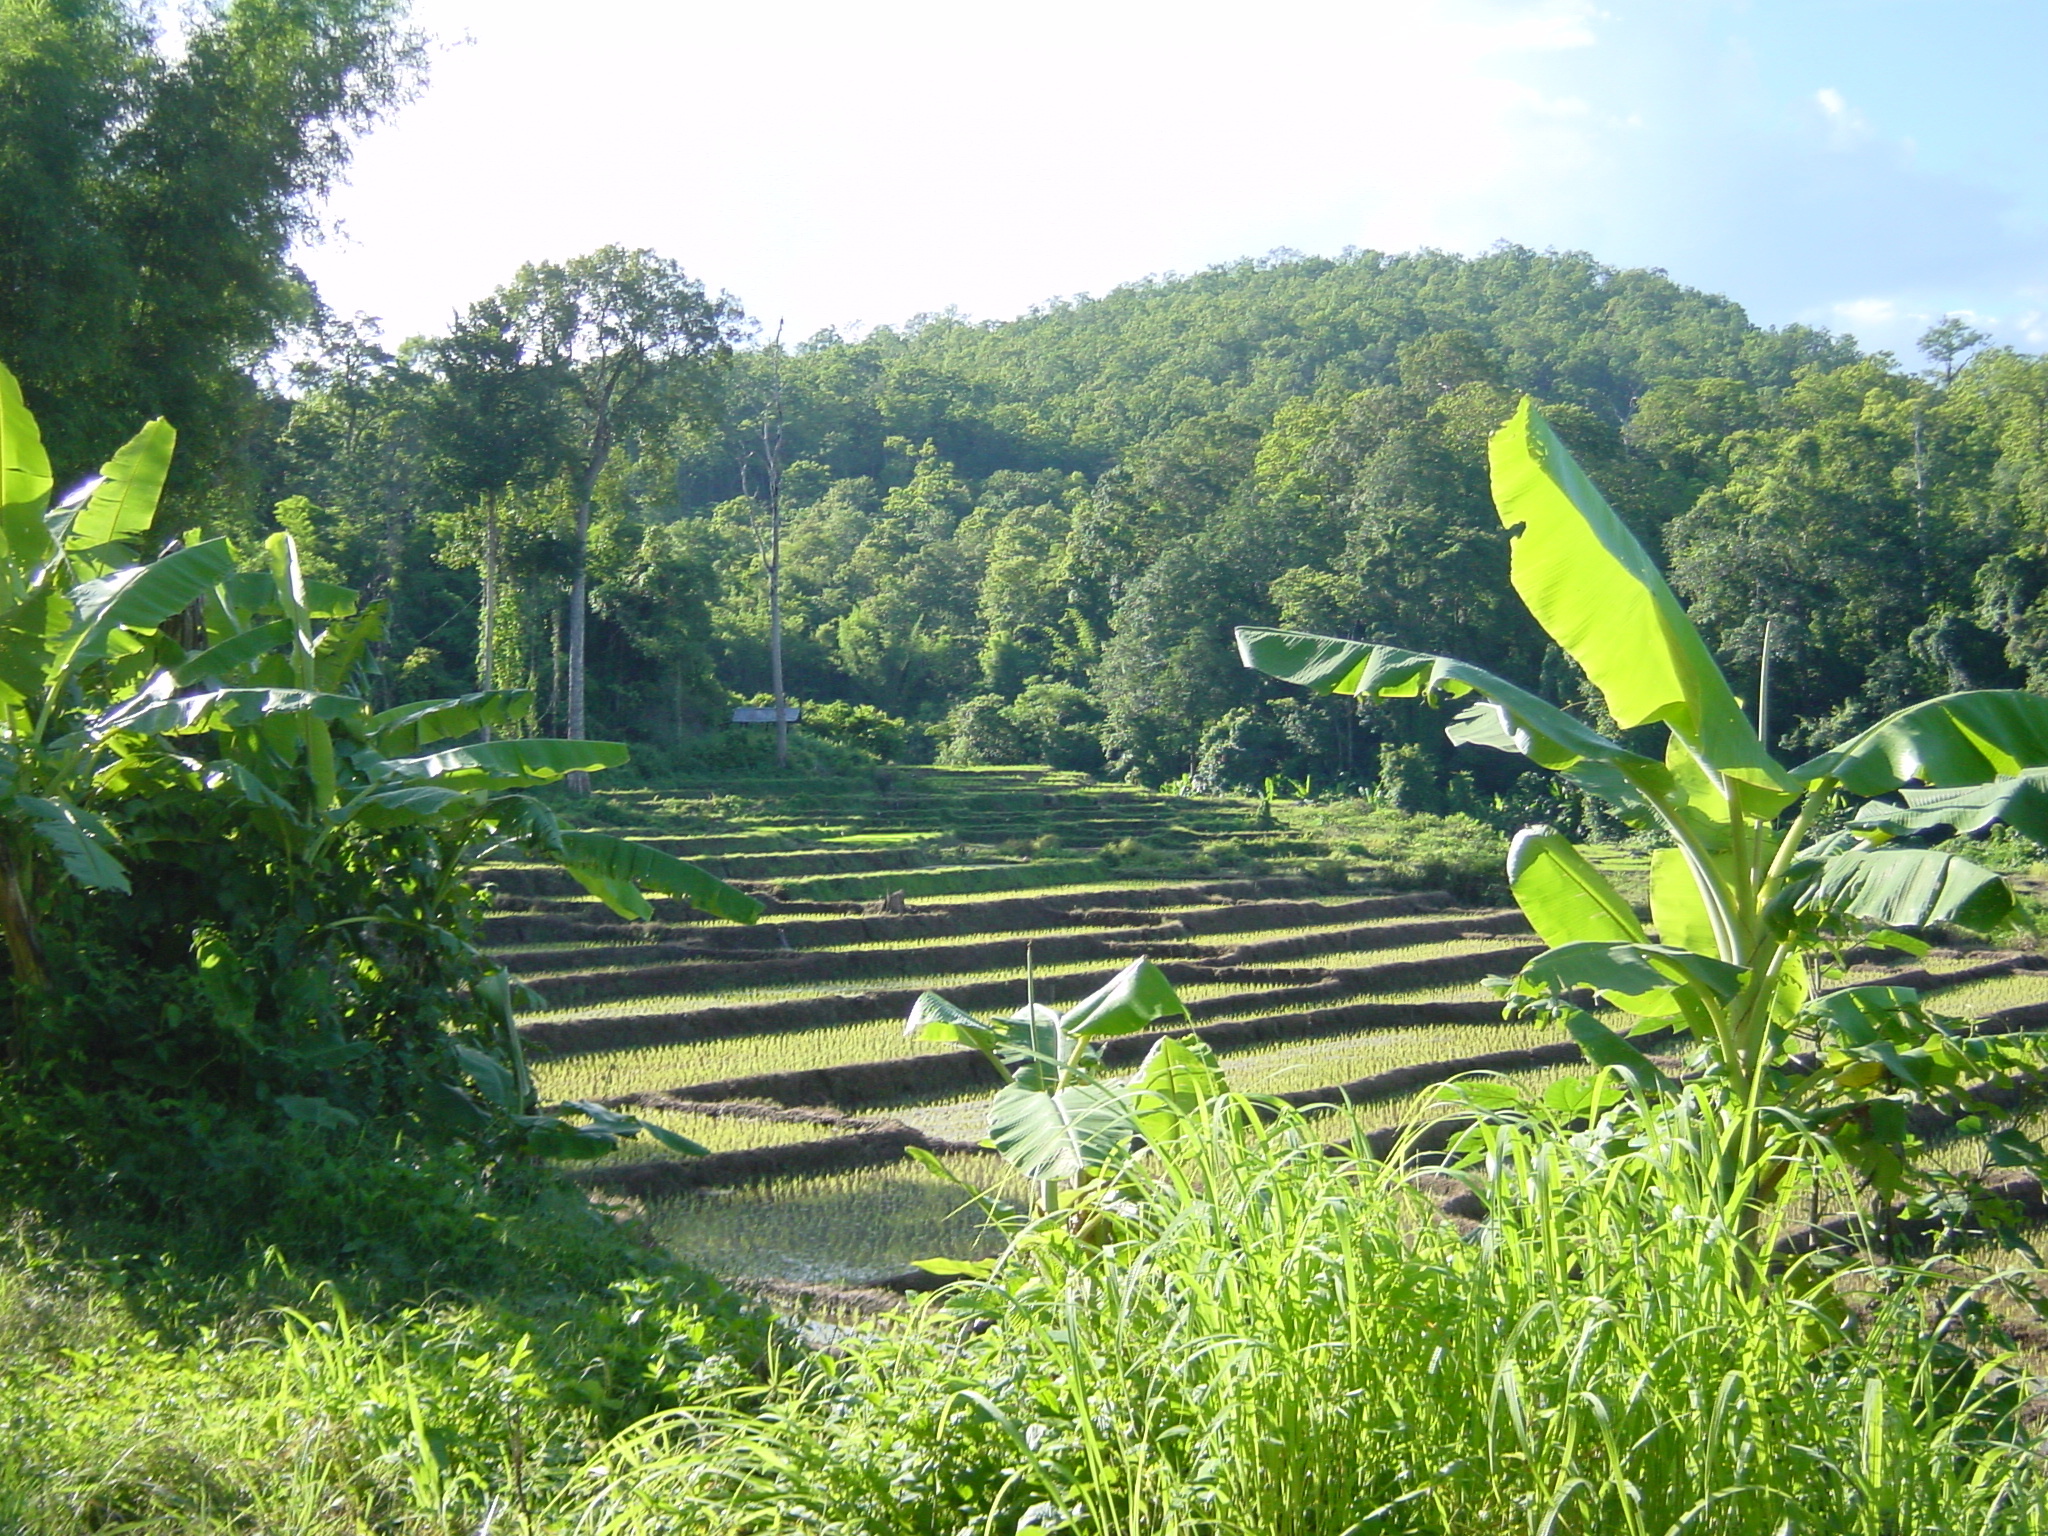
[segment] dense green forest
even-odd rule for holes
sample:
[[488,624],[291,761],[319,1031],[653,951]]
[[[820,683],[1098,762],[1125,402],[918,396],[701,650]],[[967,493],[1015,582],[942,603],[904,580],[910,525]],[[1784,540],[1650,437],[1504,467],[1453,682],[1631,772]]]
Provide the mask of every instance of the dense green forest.
[[[1794,753],[1924,692],[2033,678],[2048,662],[2041,593],[2048,578],[2048,364],[1996,350],[1955,324],[1931,334],[1922,372],[1817,330],[1757,328],[1732,302],[1582,256],[1505,248],[1486,255],[1278,256],[1057,304],[1007,324],[930,315],[850,341],[828,332],[785,348],[670,268],[696,324],[687,344],[644,359],[635,397],[604,422],[591,379],[606,359],[544,335],[536,292],[567,269],[532,268],[441,336],[384,349],[364,325],[329,324],[250,437],[262,484],[245,516],[296,531],[323,570],[388,604],[383,683],[394,700],[495,680],[535,685],[550,729],[563,726],[578,505],[589,495],[590,729],[640,740],[677,766],[738,767],[768,750],[764,737],[719,727],[731,702],[767,690],[769,510],[779,504],[787,685],[822,729],[897,753],[960,762],[1035,760],[1151,780],[1253,786],[1275,771],[1378,786],[1397,803],[1484,807],[1513,784],[1454,779],[1434,728],[1400,711],[1285,698],[1236,664],[1230,626],[1270,621],[1476,657],[1557,699],[1581,697],[1569,666],[1502,594],[1506,544],[1485,491],[1482,444],[1522,392],[1534,393],[1634,526],[1662,553],[1728,665],[1753,677],[1770,627],[1773,734]],[[613,250],[585,260],[585,278],[645,259]]]

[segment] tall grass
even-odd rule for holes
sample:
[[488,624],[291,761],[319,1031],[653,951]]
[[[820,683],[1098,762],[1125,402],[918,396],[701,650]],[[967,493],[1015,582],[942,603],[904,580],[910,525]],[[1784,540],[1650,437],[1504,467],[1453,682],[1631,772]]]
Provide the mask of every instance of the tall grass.
[[916,1323],[787,1367],[766,1406],[681,1410],[629,1430],[586,1475],[580,1518],[591,1532],[1078,1533],[1160,1536],[1360,1536],[1369,1533],[1527,1532],[1532,1536],[1904,1536],[1908,1533],[2038,1533],[2048,1530],[2048,1480],[2012,1383],[1950,1339],[1937,1282],[1890,1271],[1828,1282],[1782,1275],[1766,1283],[1712,1190],[1716,1127],[1696,1112],[1628,1146],[1548,1127],[1491,1132],[1492,1220],[1470,1234],[1440,1216],[1401,1169],[1333,1157],[1298,1119],[1259,1133],[1228,1113],[1114,1219],[1120,1236],[1099,1249],[1074,1240],[1056,1218],[1017,1246],[992,1281],[967,1287]]

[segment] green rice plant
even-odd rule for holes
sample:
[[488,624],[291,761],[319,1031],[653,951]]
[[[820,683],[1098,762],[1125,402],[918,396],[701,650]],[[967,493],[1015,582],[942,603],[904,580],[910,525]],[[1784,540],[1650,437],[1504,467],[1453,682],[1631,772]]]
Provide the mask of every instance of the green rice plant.
[[828,1531],[844,1536],[1057,1531],[1077,1536],[1433,1536],[1482,1530],[1536,1536],[1895,1536],[1924,1532],[2035,1536],[2048,1530],[2048,1471],[1997,1359],[1959,1348],[1962,1308],[1943,1279],[1900,1270],[1854,1275],[1864,1314],[1852,1319],[1835,1285],[1801,1269],[1771,1288],[1742,1283],[1759,1258],[1718,1183],[1725,1123],[1693,1092],[1629,1143],[1577,1136],[1561,1123],[1491,1129],[1483,1149],[1494,1215],[1476,1242],[1439,1218],[1401,1168],[1329,1156],[1322,1134],[1294,1116],[1260,1130],[1229,1102],[1158,1171],[1148,1200],[1116,1212],[1107,1241],[1084,1242],[1064,1212],[1009,1250],[988,1282],[964,1284],[908,1326],[844,1338],[834,1355],[788,1362],[766,1400],[681,1410],[635,1426],[591,1465],[572,1509],[591,1536]]
[[1560,1043],[1562,1033],[1543,1024],[1505,1023],[1492,1026],[1455,1026],[1389,1030],[1254,1047],[1238,1051],[1218,1050],[1218,1058],[1236,1086],[1247,1092],[1280,1093],[1343,1084],[1400,1067],[1456,1061],[1462,1058]]
[[908,1163],[825,1176],[780,1180],[725,1190],[704,1190],[649,1205],[649,1230],[664,1246],[693,1265],[736,1280],[774,1280],[857,1286],[907,1271],[918,1261],[939,1253],[963,1260],[991,1256],[1005,1240],[975,1203],[962,1197],[962,1183],[989,1190],[996,1199],[1022,1200],[1023,1189],[993,1156],[958,1155],[939,1160],[951,1178]]
[[1964,1018],[1975,1017],[2013,1007],[2048,1002],[2048,972],[2019,972],[2012,975],[1982,980],[1933,991],[1927,994],[1928,1006],[1937,1013]]
[[[846,1134],[845,1126],[735,1115],[715,1116],[656,1109],[637,1110],[635,1118],[659,1126],[691,1141],[709,1154],[765,1147],[795,1145]],[[663,1160],[658,1149],[623,1145],[599,1159],[586,1161],[577,1166],[590,1167]]]
[[922,1055],[932,1048],[904,1038],[900,1021],[891,1019],[870,1024],[842,1025],[802,1031],[652,1047],[539,1062],[533,1067],[536,1086],[544,1095],[566,1099],[606,1099],[620,1095],[761,1074],[808,1070],[854,1062]]

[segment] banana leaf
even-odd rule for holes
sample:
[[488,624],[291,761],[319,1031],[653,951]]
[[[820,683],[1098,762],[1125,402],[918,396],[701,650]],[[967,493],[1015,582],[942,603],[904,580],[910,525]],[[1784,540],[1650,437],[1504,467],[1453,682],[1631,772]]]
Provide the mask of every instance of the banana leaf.
[[1137,1134],[1134,1100],[1129,1090],[1098,1082],[1079,1082],[1054,1092],[1039,1092],[1013,1083],[998,1091],[991,1106],[990,1139],[997,1152],[1031,1180],[1071,1180],[1116,1156]]
[[1864,796],[1884,795],[1916,780],[1940,788],[1975,786],[2031,768],[2048,766],[2048,699],[2019,690],[1980,690],[1944,695],[1903,708],[1841,746],[1819,755],[1791,770],[1794,778],[1809,785],[1830,777],[1852,792]]
[[[1656,788],[1668,788],[1671,776],[1664,764],[1609,740],[1556,706],[1480,668],[1453,658],[1300,632],[1242,626],[1234,633],[1245,666],[1321,693],[1385,699],[1479,696],[1482,702],[1464,712],[1446,734],[1453,742],[1488,746],[1523,755],[1543,768],[1571,772],[1598,765]],[[1641,798],[1612,775],[1599,780],[1613,796]]]
[[69,594],[76,614],[73,629],[57,647],[56,672],[58,678],[106,655],[109,634],[121,627],[152,628],[204,596],[233,570],[233,557],[225,539],[214,539],[170,553],[146,565],[130,567],[79,585]]
[[622,743],[599,741],[573,741],[549,738],[518,738],[454,748],[427,755],[390,759],[390,767],[407,777],[444,778],[460,784],[515,788],[556,782],[574,771],[592,772],[622,765],[630,756]]
[[133,540],[151,529],[170,467],[177,433],[160,417],[146,424],[100,471],[101,478],[81,507],[71,517],[64,536],[66,547],[82,551],[115,542]]
[[1903,806],[1879,801],[1864,805],[1850,824],[1861,830],[1879,831],[1894,837],[1924,833],[1940,827],[1949,827],[1957,834],[1970,834],[2002,822],[2038,842],[2048,842],[2048,768],[2038,768],[2000,777],[1983,784],[1954,788],[1902,789]]
[[1735,699],[1714,659],[1654,563],[1572,456],[1528,397],[1489,442],[1492,489],[1502,524],[1511,530],[1511,582],[1534,617],[1600,690],[1617,722],[1625,729],[1660,721],[1684,739],[1708,770],[1790,797],[1796,788],[1769,755]]
[[743,924],[753,924],[764,910],[761,902],[680,859],[642,844],[598,833],[562,831],[563,866],[580,879],[588,876],[683,899],[705,912]]
[[1059,1026],[1064,1033],[1081,1040],[1138,1032],[1162,1017],[1176,1015],[1188,1018],[1188,1010],[1164,974],[1148,958],[1141,958],[1128,965],[1102,987],[1060,1017]]
[[1627,904],[1600,872],[1587,862],[1570,841],[1547,826],[1530,826],[1517,833],[1510,846],[1507,867],[1511,895],[1545,944],[1556,946],[1577,941],[1648,942],[1648,936]]
[[17,795],[12,802],[16,810],[26,815],[32,831],[56,852],[62,865],[74,879],[89,887],[128,893],[131,887],[123,868],[112,852],[113,833],[99,817],[61,797]]
[[1917,928],[1940,922],[1954,922],[1978,931],[1993,926],[2011,911],[2014,897],[2001,876],[1960,856],[1932,849],[1879,847],[1850,849],[1828,856],[1818,879],[1805,898],[1806,904],[1848,914],[1890,927]]
[[500,727],[525,718],[531,712],[534,696],[532,690],[495,690],[398,706],[371,717],[369,724],[370,735],[380,750],[388,754],[416,752],[435,742],[477,731],[485,726]]
[[41,518],[53,485],[51,467],[34,418],[26,405],[17,379],[6,367],[0,365],[0,534],[9,556],[7,594],[16,601],[27,593],[27,573],[48,558],[54,544]]

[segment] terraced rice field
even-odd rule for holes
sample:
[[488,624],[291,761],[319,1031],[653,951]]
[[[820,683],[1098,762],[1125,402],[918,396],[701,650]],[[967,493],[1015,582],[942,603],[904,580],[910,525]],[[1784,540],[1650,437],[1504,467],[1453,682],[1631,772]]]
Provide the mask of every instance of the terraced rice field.
[[[653,1229],[682,1255],[752,1283],[858,1286],[898,1275],[919,1256],[975,1253],[995,1240],[958,1187],[906,1161],[906,1146],[924,1145],[971,1185],[1001,1191],[1002,1168],[977,1148],[995,1075],[975,1053],[906,1040],[902,1020],[919,991],[936,989],[971,1010],[1018,1006],[1028,957],[1043,1001],[1071,1004],[1140,954],[1165,968],[1239,1087],[1337,1108],[1319,1123],[1334,1137],[1423,1113],[1439,1084],[1474,1070],[1542,1079],[1573,1067],[1577,1055],[1555,1032],[1503,1021],[1480,983],[1536,952],[1518,912],[1460,903],[1444,891],[1406,889],[1357,851],[1265,825],[1251,803],[1169,798],[1039,770],[894,769],[870,781],[802,781],[748,799],[726,794],[616,792],[593,802],[592,821],[684,856],[766,898],[769,913],[750,929],[706,921],[679,902],[658,902],[655,922],[625,925],[555,870],[503,866],[487,936],[537,997],[521,1021],[542,1095],[628,1106],[710,1147],[710,1158],[681,1158],[628,1146],[582,1175],[603,1191],[644,1204]],[[2034,958],[1939,953],[1913,965],[1952,1014],[2048,1006],[2048,971],[2029,970]],[[1111,1059],[1137,1061],[1148,1039],[1114,1042]],[[1875,956],[1854,979],[1888,973]]]

